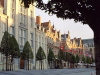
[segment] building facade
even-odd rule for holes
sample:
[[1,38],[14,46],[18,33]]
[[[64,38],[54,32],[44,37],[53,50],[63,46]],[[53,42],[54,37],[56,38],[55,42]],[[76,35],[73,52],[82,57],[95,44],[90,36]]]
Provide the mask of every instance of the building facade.
[[83,40],[84,48],[84,55],[87,56],[92,57],[95,61],[95,53],[94,40],[92,39],[85,39]]
[[[48,67],[47,63],[48,65],[47,57],[47,38],[44,32],[44,29],[39,28],[38,26],[39,24],[37,22],[36,20],[37,25],[36,23],[37,26],[35,38],[37,38],[35,40],[35,44],[36,50],[35,48],[36,52],[35,50],[35,57],[40,46],[41,48],[42,46],[42,50],[43,49],[46,56],[46,59],[42,60],[42,69],[47,69]],[[40,62],[38,60],[37,62],[35,58],[36,63],[35,66],[36,64],[36,69],[39,69],[37,70],[41,69]]]
[[59,55],[58,54],[59,49],[61,40],[61,34],[59,30],[58,32],[55,28],[54,30],[54,25],[51,24],[50,20],[47,22],[43,22],[42,24],[41,19],[41,17],[39,16],[38,15],[36,20],[38,21],[37,24],[39,25],[38,28],[43,29],[45,34],[47,38],[47,48],[49,51],[49,48],[52,48],[55,56]]
[[[31,67],[29,68],[33,69],[36,68],[34,69],[38,69],[38,68],[35,56],[37,51],[39,47],[39,46],[43,46],[42,47],[46,55],[47,53],[46,54],[47,50],[46,52],[47,48],[47,39],[44,33],[42,32],[44,31],[39,30],[36,23],[35,8],[35,3],[32,4],[28,7],[30,8],[24,8],[24,4],[21,3],[21,0],[0,0],[0,36],[1,34],[0,38],[0,42],[1,42],[4,32],[7,31],[7,24],[8,26],[8,33],[9,31],[10,35],[14,35],[19,45],[20,51],[21,53],[23,50],[24,45],[26,42],[27,40],[30,43],[34,57],[34,60],[33,58],[31,65],[30,63]],[[15,60],[15,65],[14,65],[16,70],[21,68],[21,65],[23,65],[23,63],[21,63],[21,59],[19,59],[17,60],[19,61]],[[0,55],[0,64],[4,64],[2,61],[2,60],[5,56],[1,54]],[[44,62],[45,63],[47,63],[46,59]],[[4,68],[0,67],[1,69],[5,68],[3,67]],[[46,65],[44,68],[46,69]],[[1,66],[3,65],[0,65]],[[24,67],[25,69],[25,66]]]
[[[61,34],[59,30],[58,32],[55,28],[54,30],[54,25],[51,24],[50,20],[47,22],[43,22],[42,24],[41,20],[42,20],[40,16],[37,16],[36,19],[37,22],[36,23],[38,24],[38,28],[44,31],[45,34],[47,38],[47,56],[50,48],[51,48],[56,58],[57,58],[59,50],[60,50]],[[53,66],[49,66],[48,64],[48,68],[55,68],[54,64],[51,65]]]
[[63,51],[71,53],[77,55],[75,54],[82,55],[83,55],[83,46],[82,39],[81,38],[77,38],[71,39],[70,34],[70,33],[68,30],[68,34],[62,34],[61,37],[62,41],[61,42],[61,48]]

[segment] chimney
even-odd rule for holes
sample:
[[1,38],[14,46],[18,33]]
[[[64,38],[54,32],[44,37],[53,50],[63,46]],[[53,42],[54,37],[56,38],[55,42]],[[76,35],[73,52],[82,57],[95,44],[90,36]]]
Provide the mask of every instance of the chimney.
[[4,0],[0,0],[0,6],[3,7],[4,7]]
[[41,17],[40,16],[36,16],[36,24],[41,25]]

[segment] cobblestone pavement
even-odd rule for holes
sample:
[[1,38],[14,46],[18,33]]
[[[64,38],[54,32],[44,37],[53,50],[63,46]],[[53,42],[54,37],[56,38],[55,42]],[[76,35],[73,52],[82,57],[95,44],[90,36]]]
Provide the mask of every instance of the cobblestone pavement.
[[87,69],[83,68],[85,69],[56,69],[42,70],[34,70],[28,71],[24,70],[12,71],[2,71],[1,70],[0,75],[97,75],[95,73],[95,69]]

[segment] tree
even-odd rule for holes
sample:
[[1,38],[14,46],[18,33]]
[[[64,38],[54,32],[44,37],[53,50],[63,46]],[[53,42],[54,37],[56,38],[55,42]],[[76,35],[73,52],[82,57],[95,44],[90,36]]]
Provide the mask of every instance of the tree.
[[68,61],[68,53],[66,51],[64,54],[64,61]]
[[36,60],[40,60],[38,61],[41,62],[41,71],[42,69],[42,60],[47,58],[46,57],[46,56],[42,48],[43,47],[39,47],[38,51],[36,55]]
[[79,63],[80,59],[78,55],[76,55],[76,59],[75,57],[76,61],[76,63]]
[[[99,24],[100,16],[100,10],[99,12],[100,4],[99,6],[100,2],[99,0],[48,0],[50,1],[46,4],[43,3],[43,0],[35,0],[37,5],[36,6],[41,9],[47,11],[52,14],[56,14],[58,18],[59,17],[65,19],[73,19],[76,21],[74,22],[79,22],[79,21],[83,23],[84,24],[88,24],[94,32],[94,36],[95,50],[96,50],[95,52],[96,60],[95,58],[96,66],[96,75],[99,75],[100,73],[100,66],[99,62],[100,64],[100,58],[99,60],[100,56],[100,45],[99,47],[100,43],[100,36],[99,32],[100,34],[99,26],[100,22]],[[33,4],[34,0],[21,0],[24,2],[25,6],[26,7],[28,7],[32,2]]]
[[71,55],[71,58],[70,63],[73,65],[70,67],[74,68],[74,65],[76,61],[75,57],[72,53]]
[[88,69],[89,64],[93,63],[92,62],[91,58],[87,56],[86,59],[87,67]]
[[77,54],[75,58],[76,68],[78,64],[79,63],[80,59],[78,55]]
[[10,34],[6,31],[5,30],[3,37],[2,36],[1,47],[1,51],[6,57],[6,72],[8,69],[8,57],[10,53],[8,52],[10,52],[10,48],[9,44],[10,40],[9,41],[10,37]]
[[60,60],[64,60],[64,52],[60,49],[58,53],[58,59]]
[[62,60],[65,60],[65,53],[60,49],[58,53],[58,60],[60,61],[61,69],[63,67]]
[[[10,44],[9,42],[10,49],[11,61],[12,67],[13,65],[13,58],[19,58],[20,56],[20,51],[19,46],[14,36],[12,35],[10,38]],[[10,66],[10,71],[11,69],[11,64]],[[12,69],[13,71],[13,66]]]
[[54,54],[51,48],[49,50],[48,57],[48,61],[51,68],[51,64],[52,65],[55,58]]
[[86,59],[83,55],[82,58],[82,63],[86,63]]
[[24,46],[23,50],[22,57],[25,61],[26,59],[28,63],[27,67],[28,65],[28,67],[25,68],[29,70],[29,61],[31,59],[33,59],[33,53],[30,45],[28,41],[27,41]]
[[91,59],[93,64],[95,61],[95,60],[92,56]]

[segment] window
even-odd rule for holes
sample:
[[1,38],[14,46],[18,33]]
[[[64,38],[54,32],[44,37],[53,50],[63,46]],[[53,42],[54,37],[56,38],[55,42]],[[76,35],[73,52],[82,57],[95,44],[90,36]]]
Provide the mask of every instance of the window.
[[31,19],[30,17],[31,21],[31,27],[33,24],[32,17],[33,19],[32,14],[33,12],[31,10]]
[[6,30],[6,26],[2,21],[2,27],[4,33]]
[[9,3],[11,3],[10,6],[10,17],[13,18],[14,10],[15,1],[13,0]]
[[24,45],[26,42],[26,30],[22,29],[20,29],[19,36],[20,39],[19,40],[21,46],[25,46]]
[[15,21],[15,19],[14,8],[13,10],[12,8],[12,17]]
[[31,47],[33,47],[33,33],[31,33]]
[[23,45],[23,30],[21,29],[20,41],[20,44]]
[[11,34],[14,35],[15,35],[15,28],[13,27],[11,27]]
[[23,5],[20,5],[20,20],[21,18],[20,23],[21,23],[25,25],[25,17],[26,19],[25,14],[25,9]]
[[26,42],[26,30],[24,30],[23,33],[23,44],[24,42],[23,46]]

